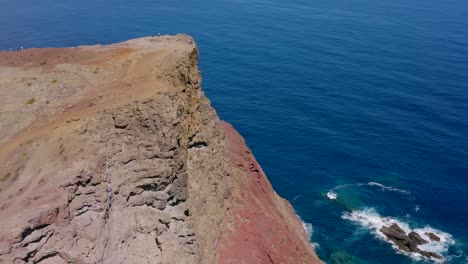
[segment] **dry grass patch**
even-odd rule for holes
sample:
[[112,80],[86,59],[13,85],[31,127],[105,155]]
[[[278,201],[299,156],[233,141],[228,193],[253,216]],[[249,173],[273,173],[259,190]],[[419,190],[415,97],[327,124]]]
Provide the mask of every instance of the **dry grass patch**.
[[6,174],[1,178],[0,179],[1,182],[5,182],[6,181],[10,178],[11,174],[12,173],[8,173]]

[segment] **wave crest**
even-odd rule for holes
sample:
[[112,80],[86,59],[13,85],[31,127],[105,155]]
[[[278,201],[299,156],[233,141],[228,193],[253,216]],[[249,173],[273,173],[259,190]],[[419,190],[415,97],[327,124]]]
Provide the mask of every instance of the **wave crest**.
[[313,227],[312,224],[308,223],[303,221],[300,216],[298,216],[302,223],[304,229],[308,237],[310,244],[314,249],[319,247],[320,245],[318,243],[314,242],[312,242],[313,231]]
[[335,192],[331,191],[327,192],[326,196],[327,194],[327,197],[331,200],[336,200],[338,196]]
[[409,195],[411,194],[411,192],[397,188],[396,188],[392,186],[386,186],[380,183],[376,182],[368,182],[367,184],[368,186],[372,186],[381,188],[381,190],[386,191],[390,191],[397,192],[402,194]]

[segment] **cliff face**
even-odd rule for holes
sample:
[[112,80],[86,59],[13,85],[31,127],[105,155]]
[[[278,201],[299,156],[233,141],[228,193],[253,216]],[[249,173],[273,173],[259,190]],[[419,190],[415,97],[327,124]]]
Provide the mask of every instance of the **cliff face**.
[[276,194],[240,135],[228,123],[221,122],[200,88],[201,78],[197,66],[198,52],[192,39],[186,36],[137,39],[113,45],[52,49],[32,49],[19,52],[0,52],[0,263],[283,263],[321,263],[313,252],[301,223],[289,203]]

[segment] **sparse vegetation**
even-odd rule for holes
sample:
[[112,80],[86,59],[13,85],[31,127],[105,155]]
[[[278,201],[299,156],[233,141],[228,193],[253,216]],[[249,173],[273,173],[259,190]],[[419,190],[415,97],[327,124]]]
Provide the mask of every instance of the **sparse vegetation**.
[[26,103],[27,104],[29,104],[30,105],[35,103],[36,99],[35,98],[31,98],[27,100]]
[[10,178],[11,174],[12,173],[8,173],[1,178],[0,179],[1,182],[5,182],[6,181]]
[[65,149],[64,150],[64,146],[62,143],[59,147],[60,150],[58,154],[60,156],[63,154]]
[[53,84],[58,82],[59,81],[55,79],[50,82]]

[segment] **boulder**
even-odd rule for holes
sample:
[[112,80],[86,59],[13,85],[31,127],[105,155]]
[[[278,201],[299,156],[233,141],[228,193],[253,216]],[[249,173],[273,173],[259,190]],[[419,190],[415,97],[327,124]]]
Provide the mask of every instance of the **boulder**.
[[[380,230],[385,236],[397,246],[399,250],[410,253],[416,253],[420,254],[425,257],[430,258],[439,259],[443,259],[443,257],[435,252],[423,251],[417,247],[419,246],[430,242],[424,239],[417,233],[413,231],[407,234],[398,224],[394,223],[389,226],[382,226]],[[431,240],[436,241],[440,241],[439,237],[432,233],[425,233]]]
[[397,240],[405,240],[407,237],[406,233],[396,224],[393,224],[389,227],[384,226],[379,230],[386,235],[390,240],[391,238],[389,237],[391,237]]
[[407,252],[418,252],[419,250],[416,243],[410,239],[410,238],[397,224],[393,224],[389,227],[384,226],[379,230],[390,240],[401,250]]
[[415,244],[420,245],[428,243],[428,241],[424,239],[417,233],[413,231],[408,234],[408,235],[412,242],[413,241]]
[[426,232],[425,235],[427,235],[430,239],[431,241],[435,241],[440,242],[440,237],[436,235],[435,234],[430,232]]
[[420,254],[428,258],[442,259],[444,258],[440,255],[434,252],[422,251],[421,250]]

